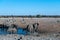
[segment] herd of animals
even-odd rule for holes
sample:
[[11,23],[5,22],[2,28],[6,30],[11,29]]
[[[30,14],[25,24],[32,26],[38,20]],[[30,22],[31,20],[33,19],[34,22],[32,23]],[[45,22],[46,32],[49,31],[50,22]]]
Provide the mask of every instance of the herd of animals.
[[[11,27],[9,27],[6,25],[0,25],[0,28],[4,31],[8,32],[10,34],[16,34],[18,29],[17,26],[18,25],[12,24]],[[31,33],[38,32],[38,29],[37,29],[39,25],[38,23],[33,23],[35,24],[30,24],[26,26],[28,27],[24,28],[20,28],[24,30],[22,31],[26,31],[26,33],[30,32]],[[1,30],[0,29],[0,31],[1,31]]]
[[28,18],[16,17],[10,17],[6,18],[0,18],[0,32],[2,28],[3,32],[4,31],[11,33],[16,33],[19,28],[23,29],[23,31],[27,31],[27,33],[30,32],[30,33],[39,32],[60,32],[60,18]]

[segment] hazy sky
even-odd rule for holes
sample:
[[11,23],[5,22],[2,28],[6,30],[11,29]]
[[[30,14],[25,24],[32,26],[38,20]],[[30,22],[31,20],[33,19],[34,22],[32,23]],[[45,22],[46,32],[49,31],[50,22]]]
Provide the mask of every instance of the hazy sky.
[[0,15],[34,15],[38,14],[45,15],[60,15],[60,0],[0,0]]

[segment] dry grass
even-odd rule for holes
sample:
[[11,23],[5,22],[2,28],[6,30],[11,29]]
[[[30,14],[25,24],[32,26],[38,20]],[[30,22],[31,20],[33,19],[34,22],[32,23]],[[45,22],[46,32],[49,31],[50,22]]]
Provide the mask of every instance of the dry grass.
[[[39,31],[41,31],[41,32],[60,32],[60,18],[0,18],[0,24],[2,24],[6,22],[6,24],[10,25],[9,24],[13,24],[13,23],[19,26],[18,27],[22,27],[22,28],[25,28],[29,24],[37,23],[38,22],[39,23],[39,26],[38,29]],[[5,21],[8,20],[8,22]],[[23,21],[23,19],[25,20]],[[12,21],[12,20],[14,20]],[[15,21],[13,22],[13,21]],[[10,21],[9,20],[10,20]],[[12,22],[12,23],[11,23]]]

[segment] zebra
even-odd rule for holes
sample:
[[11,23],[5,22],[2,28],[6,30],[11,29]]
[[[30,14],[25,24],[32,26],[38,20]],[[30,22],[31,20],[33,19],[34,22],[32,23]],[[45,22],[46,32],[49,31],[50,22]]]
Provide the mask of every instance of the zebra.
[[36,23],[32,24],[26,25],[28,26],[24,29],[31,33],[37,32],[38,31],[38,27],[39,23]]

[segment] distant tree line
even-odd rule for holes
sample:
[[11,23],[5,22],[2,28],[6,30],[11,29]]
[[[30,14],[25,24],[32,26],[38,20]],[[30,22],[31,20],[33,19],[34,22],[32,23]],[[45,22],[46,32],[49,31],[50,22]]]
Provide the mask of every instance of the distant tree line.
[[26,18],[24,17],[31,18],[36,18],[47,17],[54,17],[55,18],[60,17],[60,15],[3,15],[5,16],[1,15],[0,18],[2,17],[6,18],[11,17],[22,17]]

